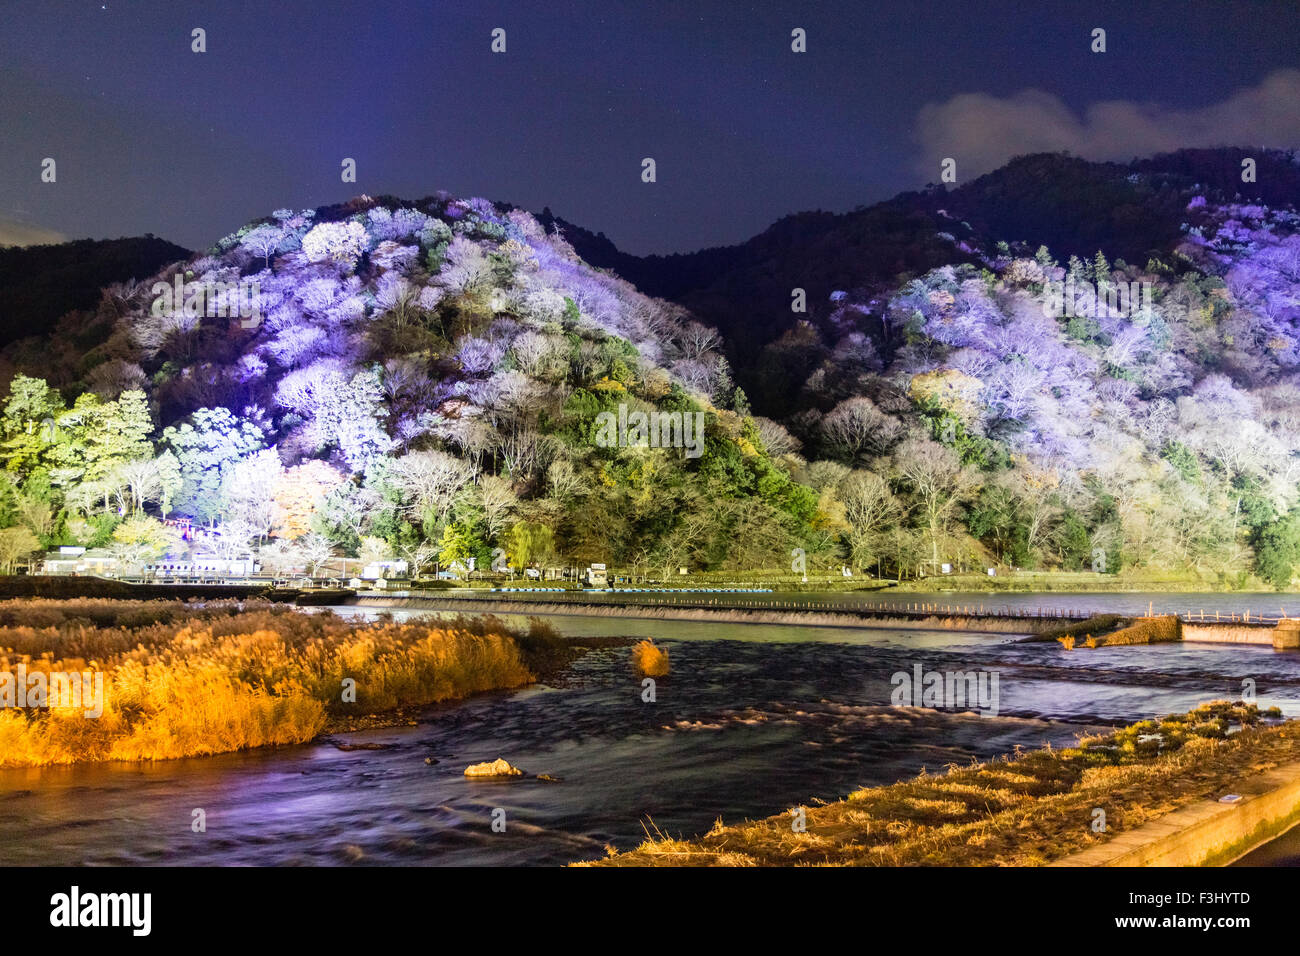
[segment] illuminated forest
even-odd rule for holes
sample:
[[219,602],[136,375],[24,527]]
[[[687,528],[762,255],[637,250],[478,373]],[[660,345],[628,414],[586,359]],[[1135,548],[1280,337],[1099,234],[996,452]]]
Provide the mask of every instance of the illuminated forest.
[[[14,373],[3,408],[0,562],[11,569],[39,550],[66,544],[108,549],[129,566],[183,550],[171,518],[211,527],[210,547],[229,556],[257,553],[265,566],[320,566],[333,555],[406,559],[415,570],[487,564],[500,552],[512,568],[596,562],[658,575],[690,570],[782,570],[797,547],[815,568],[847,566],[894,578],[934,572],[939,565],[1119,572],[1151,568],[1230,586],[1289,586],[1300,559],[1300,236],[1290,207],[1238,200],[1201,184],[1134,171],[1126,182],[1178,216],[1177,234],[1161,253],[1129,261],[1102,248],[1087,257],[985,233],[943,208],[915,243],[948,251],[946,264],[898,275],[883,287],[785,292],[786,321],[760,349],[739,349],[681,304],[646,296],[614,272],[585,264],[554,219],[481,199],[360,197],[342,206],[274,212],[150,278],[106,287],[88,326],[104,331],[84,354],[34,358],[30,340],[5,352]],[[695,459],[676,448],[606,447],[595,439],[598,414],[620,409],[705,413],[706,449]],[[757,414],[739,381],[784,398],[780,419]],[[255,319],[238,316],[239,287],[256,287]],[[752,355],[738,372],[725,355]]]

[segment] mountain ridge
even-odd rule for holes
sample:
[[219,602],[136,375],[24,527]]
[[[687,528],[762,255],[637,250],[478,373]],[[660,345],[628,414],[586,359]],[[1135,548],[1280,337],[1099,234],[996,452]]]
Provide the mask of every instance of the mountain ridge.
[[[1224,586],[1263,581],[1287,587],[1300,563],[1300,223],[1292,203],[1265,205],[1193,180],[1186,171],[1209,161],[1222,182],[1234,156],[1215,151],[1168,175],[1056,156],[1024,157],[960,190],[931,189],[852,213],[787,216],[745,247],[713,253],[679,275],[679,302],[650,298],[624,277],[584,261],[563,222],[483,199],[363,197],[317,210],[277,210],[142,282],[106,288],[92,318],[98,339],[65,343],[65,361],[34,355],[42,374],[14,375],[0,421],[0,530],[25,528],[43,543],[108,543],[135,557],[141,539],[159,544],[155,513],[217,524],[224,546],[285,554],[339,547],[351,555],[406,555],[414,563],[603,561],[630,568],[782,569],[800,552],[816,567],[844,563],[904,578],[950,566],[1178,570]],[[698,455],[659,445],[623,421],[683,421],[688,414],[705,422]],[[733,332],[732,352],[756,357],[740,369],[720,352],[728,340],[698,318],[765,297],[771,309]],[[1124,231],[1130,256],[1074,255],[1033,242],[1049,229],[1079,249]],[[228,308],[217,314],[153,299],[154,287],[207,290]],[[256,316],[232,315],[232,291],[249,283]],[[808,310],[791,313],[790,276],[803,274]],[[721,258],[731,264],[707,289],[686,289]],[[1263,168],[1291,175],[1294,154],[1275,154]],[[600,421],[619,421],[618,439],[597,431]],[[597,258],[617,248],[595,235]],[[1094,215],[1098,195],[1116,199]]]

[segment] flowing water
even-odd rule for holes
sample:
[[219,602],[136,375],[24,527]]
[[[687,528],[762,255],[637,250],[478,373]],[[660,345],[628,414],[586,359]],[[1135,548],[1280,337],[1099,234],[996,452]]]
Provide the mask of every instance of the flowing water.
[[[1204,700],[1240,696],[1244,677],[1256,681],[1260,706],[1278,705],[1290,716],[1300,715],[1300,656],[1263,646],[1159,645],[1064,652],[1057,644],[1017,644],[1010,635],[557,616],[548,619],[569,636],[651,636],[670,650],[673,673],[657,682],[655,702],[646,702],[627,647],[591,650],[555,685],[496,693],[429,710],[419,725],[345,735],[348,743],[386,744],[388,749],[343,751],[328,743],[150,764],[110,764],[0,772],[0,864],[280,864],[550,865],[601,857],[607,844],[628,849],[653,828],[676,837],[700,834],[720,818],[732,823],[949,765],[1049,743],[1059,746],[1100,725],[1184,710]],[[892,674],[924,671],[980,670],[998,675],[997,716],[891,707]],[[466,780],[465,766],[501,756],[531,776],[502,782]],[[1073,608],[1096,595],[1020,596]],[[206,832],[192,832],[194,810],[206,813]],[[374,609],[339,608],[338,613],[374,615]],[[491,828],[504,811],[505,833]]]

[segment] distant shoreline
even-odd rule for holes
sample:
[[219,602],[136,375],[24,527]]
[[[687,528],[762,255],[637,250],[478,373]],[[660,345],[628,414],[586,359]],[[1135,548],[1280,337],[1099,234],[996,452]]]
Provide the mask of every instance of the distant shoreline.
[[[607,600],[618,595],[709,595],[711,599],[728,597],[743,601],[746,591],[773,596],[829,592],[847,595],[939,595],[947,593],[974,593],[991,595],[1046,594],[1149,594],[1204,593],[1272,596],[1283,602],[1300,592],[1249,588],[1238,589],[1211,582],[1185,579],[1155,580],[1069,573],[1030,572],[1016,577],[943,576],[903,582],[832,578],[802,582],[751,580],[686,579],[671,586],[615,584],[610,591],[575,588],[553,589],[521,582],[471,583],[449,587],[400,589],[403,597],[445,600],[455,597],[470,601],[484,600],[489,594],[500,600],[529,599],[547,600],[543,595],[552,590],[562,600],[572,600],[575,595],[589,595],[595,600]],[[383,591],[361,592],[344,588],[287,588],[258,583],[135,583],[94,576],[0,575],[0,600],[38,597],[50,599],[104,598],[143,600],[243,599],[256,597],[271,601],[309,606],[348,603],[355,597],[389,598]]]

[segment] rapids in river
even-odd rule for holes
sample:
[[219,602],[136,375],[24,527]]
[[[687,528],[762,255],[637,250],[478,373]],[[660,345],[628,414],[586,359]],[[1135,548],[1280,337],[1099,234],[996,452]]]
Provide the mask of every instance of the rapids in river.
[[[1099,726],[1181,711],[1212,698],[1240,698],[1243,678],[1255,680],[1259,704],[1300,716],[1300,654],[1260,646],[1175,644],[1064,651],[1057,644],[1016,644],[1016,635],[556,616],[547,619],[567,636],[650,636],[670,651],[672,668],[648,703],[626,645],[589,650],[556,682],[430,708],[417,725],[342,735],[338,740],[384,748],[340,750],[329,741],[195,759],[0,771],[0,864],[286,865],[556,865],[603,856],[607,845],[627,850],[655,831],[674,836],[699,835],[720,818],[733,823],[945,767],[1049,743],[1061,747]],[[998,673],[997,715],[891,706],[892,675],[922,670]],[[1155,603],[1170,610],[1217,606],[1276,613],[1274,596],[1171,595]],[[1020,595],[1010,600],[1063,606],[1145,610],[1149,595]],[[529,774],[509,781],[467,780],[465,766],[501,756]],[[194,810],[205,811],[206,832],[193,832]],[[376,609],[348,607],[336,613],[372,616]]]

